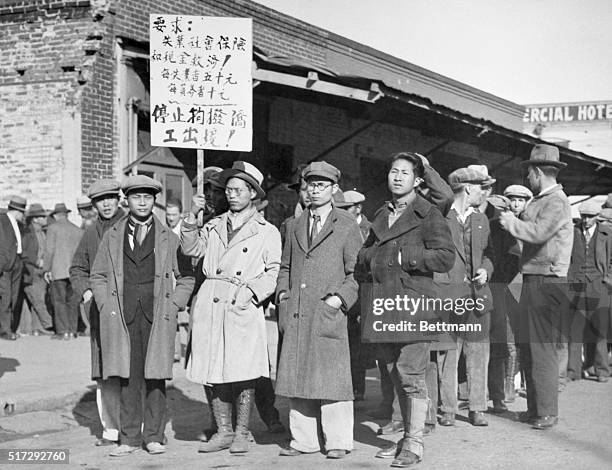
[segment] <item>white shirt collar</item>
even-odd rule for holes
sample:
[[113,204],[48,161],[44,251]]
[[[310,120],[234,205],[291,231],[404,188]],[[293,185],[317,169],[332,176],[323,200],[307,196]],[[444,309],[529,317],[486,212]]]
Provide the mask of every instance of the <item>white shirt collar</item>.
[[461,213],[460,209],[459,208],[454,201],[451,207],[457,213],[457,217],[461,223],[465,223],[467,219],[471,214],[476,212],[474,208],[475,207],[469,206],[465,213]]

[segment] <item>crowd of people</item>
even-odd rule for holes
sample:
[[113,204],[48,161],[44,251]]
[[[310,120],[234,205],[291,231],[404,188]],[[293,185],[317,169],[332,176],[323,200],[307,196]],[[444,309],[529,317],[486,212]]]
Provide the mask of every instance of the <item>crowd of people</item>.
[[[519,418],[540,431],[558,424],[558,395],[567,382],[591,375],[600,383],[610,376],[608,350],[612,280],[612,197],[602,207],[590,200],[579,205],[581,220],[572,221],[570,203],[556,177],[565,166],[555,145],[536,145],[524,165],[529,188],[515,183],[492,194],[496,181],[483,164],[454,170],[445,181],[422,155],[406,151],[391,156],[386,170],[390,199],[368,220],[362,211],[366,196],[355,190],[340,191],[341,171],[323,160],[299,167],[293,184],[298,200],[293,214],[278,227],[267,221],[263,174],[251,163],[236,161],[231,168],[207,167],[204,172],[204,192],[193,197],[192,205],[185,214],[180,200],[168,198],[164,223],[153,214],[156,196],[163,190],[160,182],[142,175],[128,177],[122,185],[112,180],[96,180],[88,190],[89,200],[79,200],[79,209],[92,211],[80,228],[68,221],[66,205],[56,204],[49,226],[44,208],[13,196],[6,214],[0,215],[0,338],[14,340],[21,290],[41,326],[34,331],[68,340],[77,334],[79,307],[89,328],[92,348],[92,376],[97,382],[97,402],[104,435],[95,445],[116,445],[110,455],[118,458],[144,447],[151,455],[166,452],[166,380],[171,378],[179,323],[189,322],[185,367],[188,379],[203,385],[212,420],[201,434],[199,452],[246,453],[253,439],[248,426],[253,402],[270,433],[284,433],[274,396],[288,397],[290,442],[279,451],[286,458],[322,451],[331,459],[342,459],[353,450],[354,401],[364,400],[366,368],[379,368],[382,402],[370,415],[384,421],[380,434],[404,432],[401,441],[377,452],[376,457],[393,459],[392,467],[409,467],[423,460],[424,438],[438,426],[454,426],[460,400],[465,400],[471,425],[486,426],[489,399],[494,413],[504,413],[523,381],[528,409]],[[407,314],[396,308],[384,313],[390,321],[443,326],[404,330],[373,330],[374,302],[399,297],[452,300],[456,306],[471,301],[478,308],[419,310]],[[279,344],[275,385],[271,382],[266,316],[278,319]],[[46,291],[51,291],[52,313],[46,308]]]

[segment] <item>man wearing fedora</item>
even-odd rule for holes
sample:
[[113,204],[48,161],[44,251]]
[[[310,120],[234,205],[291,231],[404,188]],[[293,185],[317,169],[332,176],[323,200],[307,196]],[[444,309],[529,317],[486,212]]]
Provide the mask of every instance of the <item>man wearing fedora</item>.
[[52,338],[68,340],[76,337],[78,322],[78,307],[79,299],[74,295],[70,279],[69,269],[75,252],[83,233],[81,229],[67,219],[70,211],[64,203],[57,203],[51,215],[55,222],[48,227],[43,262],[44,278],[50,285],[50,292],[55,318],[56,335]]
[[23,220],[26,209],[26,199],[19,196],[13,196],[8,205],[7,212],[0,215],[0,339],[9,340],[15,340],[19,337],[15,333],[19,319],[21,305],[19,301],[22,278],[23,263],[21,258],[23,253],[22,240]]
[[99,313],[99,323],[102,378],[118,377],[120,381],[120,446],[110,453],[110,457],[122,457],[139,450],[143,443],[150,454],[164,453],[166,440],[164,434],[167,414],[165,381],[171,379],[178,310],[185,308],[193,287],[193,278],[190,263],[180,257],[178,237],[162,222],[153,215],[155,197],[163,188],[158,181],[143,175],[129,176],[123,184],[122,189],[127,199],[129,215],[113,224],[103,235],[91,271],[90,284]]
[[525,370],[527,394],[527,411],[521,418],[526,422],[530,422],[535,429],[549,429],[558,422],[559,363],[556,344],[564,341],[564,326],[567,320],[569,305],[567,287],[567,276],[572,251],[574,231],[569,201],[557,179],[558,172],[567,165],[559,160],[559,148],[546,144],[538,144],[531,151],[530,160],[521,163],[527,168],[527,178],[535,196],[518,219],[510,210],[500,214],[500,225],[524,244],[520,260],[523,282],[520,305],[521,315],[519,330],[519,341],[523,366]]
[[[191,336],[186,368],[189,379],[204,386],[211,399],[217,431],[211,439],[200,445],[199,452],[216,452],[229,448],[230,453],[246,453],[249,449],[249,419],[257,380],[261,377],[269,377],[269,363],[263,303],[274,293],[280,263],[281,245],[279,231],[257,211],[254,201],[265,196],[262,186],[263,175],[253,164],[237,160],[231,168],[219,173],[219,182],[224,185],[230,211],[212,218],[199,232],[196,222],[197,213],[206,208],[206,198],[201,195],[194,196],[191,211],[183,221],[181,232],[181,245],[183,253],[194,258],[202,258],[203,281],[191,309]],[[234,430],[232,416],[234,407],[236,413]]]
[[24,265],[24,292],[30,308],[32,319],[32,334],[37,335],[53,335],[53,320],[47,308],[46,300],[47,284],[44,279],[43,262],[46,239],[46,232],[48,211],[44,210],[41,204],[35,203],[30,205],[26,214],[27,226],[23,239]]
[[90,279],[91,271],[99,246],[103,236],[109,228],[125,216],[125,212],[119,207],[120,191],[120,185],[117,181],[110,179],[100,179],[92,183],[88,190],[88,196],[97,213],[95,223],[86,229],[72,260],[70,271],[70,279],[76,298],[81,300],[84,308],[88,313],[90,328],[92,379],[97,381],[96,394],[96,401],[102,429],[102,438],[96,441],[95,446],[101,446],[111,445],[119,442],[120,395],[120,383],[118,377],[103,378],[103,371],[102,356],[100,346],[100,311],[93,297]]
[[[574,228],[574,240],[568,278],[572,291],[571,316],[567,375],[570,380],[581,380],[584,369],[593,368],[598,382],[608,382],[610,373],[608,358],[607,339],[610,305],[610,292],[612,288],[612,229],[606,224],[597,223],[597,218],[602,208],[597,202],[590,200],[580,204],[579,209],[581,220]],[[585,361],[583,365],[583,345]]]
[[333,206],[332,198],[339,190],[340,171],[328,162],[312,162],[303,172],[311,205],[288,227],[277,289],[277,300],[279,315],[279,330],[284,335],[278,368],[276,393],[290,398],[290,412],[289,416],[292,440],[289,446],[281,450],[281,456],[293,456],[320,451],[319,427],[322,429],[327,458],[341,459],[353,449],[353,389],[350,371],[350,356],[348,340],[347,313],[357,300],[358,286],[353,274],[356,260],[362,241],[358,225],[350,214]]
[[77,198],[77,209],[82,221],[81,226],[82,229],[85,229],[89,226],[95,224],[97,217],[97,213],[89,197],[82,195]]

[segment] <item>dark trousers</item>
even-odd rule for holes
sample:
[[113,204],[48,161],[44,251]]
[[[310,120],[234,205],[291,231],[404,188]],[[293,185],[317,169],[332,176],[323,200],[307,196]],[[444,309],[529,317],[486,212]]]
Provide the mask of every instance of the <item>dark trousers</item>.
[[140,446],[144,443],[154,442],[165,443],[164,433],[167,413],[165,380],[144,379],[144,370],[148,343],[152,325],[140,310],[132,322],[127,325],[130,341],[130,379],[121,379],[120,434],[120,443],[135,446]]
[[521,312],[521,321],[519,327],[519,346],[525,374],[528,412],[541,416],[558,416],[558,399],[559,371],[557,349],[557,345],[567,341],[567,319],[569,308],[569,303],[566,278],[537,275],[524,275],[524,279],[520,302]]
[[361,351],[362,347],[361,340],[361,328],[355,317],[348,317],[348,335],[351,372],[354,394],[365,395],[365,382],[366,370],[365,363],[362,357]]
[[[8,333],[16,331],[19,322],[20,312],[22,302],[19,301],[22,279],[23,264],[21,258],[17,258],[10,270],[0,272],[0,334],[4,333]],[[17,310],[19,307],[19,313]]]
[[275,399],[275,392],[270,378],[265,377],[261,377],[254,382],[255,394],[255,404],[262,421],[269,426],[272,424],[280,422],[279,411],[274,407]]
[[[45,329],[50,329],[53,325],[53,320],[47,308],[46,298],[47,290],[47,284],[41,274],[33,273],[31,283],[24,287],[24,291],[29,305],[33,315],[37,317],[41,327]],[[33,324],[32,329],[34,329],[34,321]]]
[[78,299],[75,303],[75,296],[69,279],[60,279],[51,281],[51,296],[55,317],[55,325],[56,333],[60,334],[77,332],[78,313]]
[[416,342],[418,343],[400,344],[381,344],[385,362],[396,391],[400,404],[408,398],[416,398],[427,399],[428,395],[425,379],[430,356],[430,343],[426,342]]
[[597,376],[609,377],[610,373],[608,362],[607,339],[610,305],[610,298],[606,286],[600,278],[583,284],[573,284],[574,295],[572,305],[572,320],[570,329],[569,348],[569,355],[567,373],[570,379],[580,379],[583,367],[582,356],[583,343],[585,346],[585,369],[592,365]]

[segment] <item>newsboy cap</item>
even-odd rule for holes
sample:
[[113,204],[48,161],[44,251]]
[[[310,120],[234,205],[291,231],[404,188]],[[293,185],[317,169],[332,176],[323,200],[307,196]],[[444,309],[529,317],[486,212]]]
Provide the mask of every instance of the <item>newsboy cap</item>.
[[488,169],[486,165],[468,165],[467,169],[472,169],[477,171],[485,175],[487,179],[487,180],[483,185],[489,186],[494,184],[496,181],[496,179],[489,176]]
[[602,208],[601,204],[597,202],[592,200],[587,201],[583,202],[579,205],[578,209],[581,216],[596,216],[601,212]]
[[25,212],[27,203],[26,199],[20,196],[12,196],[9,202],[8,206],[8,210],[16,210],[21,212]]
[[607,195],[607,198],[603,205],[603,208],[612,208],[612,193],[611,193]]
[[545,144],[539,144],[534,146],[531,152],[529,160],[520,162],[523,167],[530,166],[553,166],[560,169],[565,168],[567,164],[560,161],[559,150],[556,146]]
[[330,180],[337,184],[341,177],[341,172],[334,166],[324,161],[317,161],[309,164],[304,170],[304,179],[312,177],[322,177]]
[[162,191],[162,186],[160,182],[154,179],[144,175],[133,175],[135,176],[130,176],[123,182],[122,189],[126,196],[131,192],[138,190],[142,190],[144,192],[152,192],[156,194]]
[[354,190],[351,190],[344,192],[344,202],[335,204],[339,207],[349,207],[354,205],[359,204],[365,201],[365,196],[361,193]]
[[464,184],[478,184],[480,185],[487,184],[488,176],[474,169],[466,168],[459,168],[451,173],[448,177],[449,184],[453,190]]
[[118,198],[120,191],[120,185],[118,181],[111,179],[100,179],[93,182],[90,186],[87,193],[88,197],[93,200],[105,195],[116,195]]
[[92,203],[90,199],[86,196],[82,195],[77,198],[77,208],[80,209],[85,209],[92,208]]
[[533,197],[533,193],[526,187],[522,185],[514,184],[516,185],[510,185],[503,191],[503,195],[507,197],[520,197],[530,199]]

